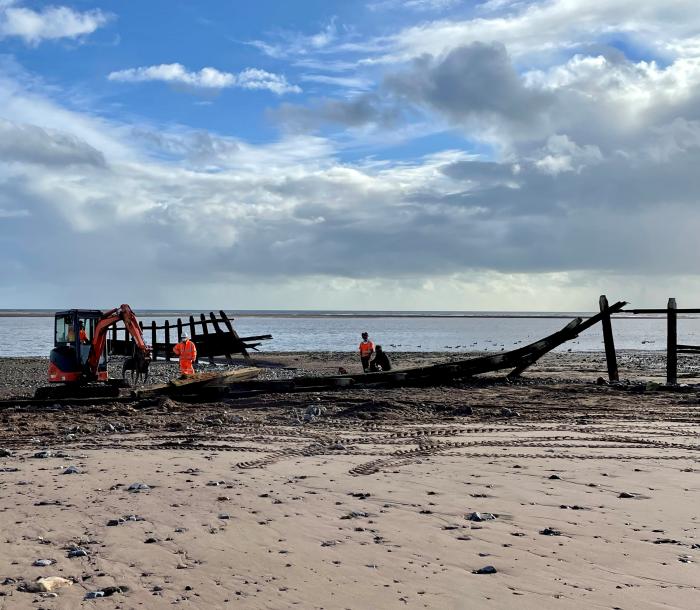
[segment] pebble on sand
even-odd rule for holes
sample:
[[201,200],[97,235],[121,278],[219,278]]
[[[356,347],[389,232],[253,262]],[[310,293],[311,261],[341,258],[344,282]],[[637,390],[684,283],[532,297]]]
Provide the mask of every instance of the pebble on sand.
[[497,516],[491,513],[486,513],[474,512],[467,515],[465,519],[476,522],[481,522],[489,520],[494,520]]
[[562,535],[561,531],[548,527],[545,528],[539,532],[541,535],[554,536],[558,536]]
[[136,483],[132,483],[127,489],[127,491],[134,492],[138,493],[138,492],[151,490],[151,487],[145,483],[137,482]]
[[497,571],[495,567],[491,565],[487,565],[487,566],[472,571],[473,574],[493,574],[497,573]]
[[50,592],[60,588],[73,585],[73,582],[64,578],[56,576],[52,576],[50,577],[40,578],[34,582],[26,585],[25,589],[29,592]]

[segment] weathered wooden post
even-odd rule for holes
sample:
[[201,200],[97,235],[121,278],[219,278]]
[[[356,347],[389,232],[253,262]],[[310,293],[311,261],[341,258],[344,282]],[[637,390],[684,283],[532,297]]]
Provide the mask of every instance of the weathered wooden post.
[[166,319],[165,324],[164,330],[165,342],[165,360],[169,362],[171,359],[171,354],[170,331],[170,325],[169,320]]
[[[218,321],[214,312],[210,312],[210,318],[218,338],[220,339],[223,334],[223,332],[220,327]],[[232,364],[232,360],[230,352],[225,352],[225,356],[228,364]]]
[[[205,314],[201,312],[200,317],[203,331],[204,343],[209,344],[208,340],[209,330],[208,332],[207,320]],[[215,363],[213,357],[209,354],[208,359],[209,363],[211,364]]]
[[157,361],[157,336],[156,323],[154,319],[151,323],[151,328],[152,350],[152,359]]
[[676,311],[677,307],[675,298],[669,298],[667,308],[667,385],[675,385],[677,382],[677,313]]
[[183,332],[182,327],[183,326],[181,318],[177,318],[177,340],[178,344],[181,341]]
[[231,321],[223,310],[220,310],[220,316],[228,330],[233,336],[240,350],[243,355],[246,362],[247,363],[252,365],[253,363],[251,358],[243,342],[234,327]]
[[[195,325],[194,316],[189,316],[190,335],[190,339],[196,344],[196,330]],[[198,362],[199,360],[199,356],[198,354],[196,361]]]
[[608,311],[609,305],[606,295],[601,295],[599,299],[599,307],[600,311],[603,315],[601,320],[607,365],[609,381],[619,381],[619,375],[611,321],[611,316]]

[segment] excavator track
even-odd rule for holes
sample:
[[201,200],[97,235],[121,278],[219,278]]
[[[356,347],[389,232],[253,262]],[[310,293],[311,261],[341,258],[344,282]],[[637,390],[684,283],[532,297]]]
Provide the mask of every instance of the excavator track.
[[57,400],[74,399],[107,398],[118,397],[120,394],[120,389],[124,387],[128,387],[124,381],[119,379],[110,379],[107,383],[81,385],[73,384],[40,387],[35,391],[34,398],[40,400]]

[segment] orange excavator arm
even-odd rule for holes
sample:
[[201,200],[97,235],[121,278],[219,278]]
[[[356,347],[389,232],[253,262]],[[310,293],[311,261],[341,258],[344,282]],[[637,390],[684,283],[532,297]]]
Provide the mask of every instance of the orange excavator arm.
[[130,306],[123,303],[120,307],[111,310],[103,314],[96,326],[89,355],[86,363],[87,367],[92,375],[96,376],[100,358],[103,353],[109,327],[116,322],[122,321],[135,342],[138,349],[146,356],[150,351],[144,340],[138,321]]

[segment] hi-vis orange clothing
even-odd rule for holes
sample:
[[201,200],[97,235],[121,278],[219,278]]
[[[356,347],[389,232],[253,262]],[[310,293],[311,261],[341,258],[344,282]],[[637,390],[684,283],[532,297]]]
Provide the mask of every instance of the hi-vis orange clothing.
[[370,340],[366,341],[362,341],[359,346],[360,354],[361,358],[370,357],[374,350],[374,343]]
[[197,351],[194,343],[188,339],[177,344],[174,348],[174,353],[179,357],[180,371],[182,375],[194,375],[193,363],[197,357]]
[[88,337],[86,332],[85,330],[81,328],[79,332],[79,337],[81,344],[85,344],[89,343]]

